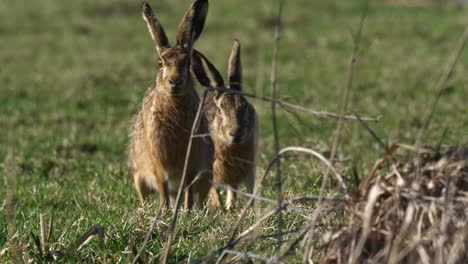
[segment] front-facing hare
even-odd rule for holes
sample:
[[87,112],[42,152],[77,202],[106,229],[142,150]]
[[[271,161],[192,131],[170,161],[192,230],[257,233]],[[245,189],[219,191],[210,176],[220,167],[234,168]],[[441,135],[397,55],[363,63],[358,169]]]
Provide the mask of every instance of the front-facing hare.
[[[206,100],[205,113],[209,123],[209,129],[215,148],[215,153],[213,167],[213,173],[214,181],[235,188],[242,182],[246,183],[248,191],[252,193],[254,187],[255,173],[256,155],[258,140],[258,118],[254,107],[240,94],[227,91],[216,90],[211,92]],[[218,71],[212,63],[202,54],[196,51],[193,54],[192,69],[195,75],[201,84],[206,87],[219,88],[241,92],[242,88],[242,73],[240,57],[240,45],[236,40],[234,42],[229,60],[228,69],[229,86],[225,87],[223,79]],[[218,191],[214,184],[210,191],[214,206],[222,207]],[[229,210],[233,205],[235,194],[232,190],[228,190],[227,195],[226,206]]]
[[[160,205],[167,208],[173,206],[182,177],[187,148],[190,138],[191,129],[195,119],[200,100],[198,95],[194,88],[194,82],[190,72],[191,59],[193,50],[193,44],[202,32],[208,8],[208,0],[195,0],[185,15],[178,28],[176,45],[171,47],[163,28],[147,2],[142,3],[142,14],[156,47],[159,57],[159,65],[155,85],[149,88],[144,97],[141,109],[134,119],[130,141],[130,164],[135,186],[142,201],[146,199],[148,195],[154,192],[159,192]],[[209,138],[193,138],[189,162],[187,169],[187,186],[202,170],[211,170],[212,162],[212,144]],[[201,205],[208,192],[210,187],[209,179],[202,177],[185,192],[185,208],[191,208],[193,201]],[[200,121],[198,133],[208,133],[207,121],[203,116]]]

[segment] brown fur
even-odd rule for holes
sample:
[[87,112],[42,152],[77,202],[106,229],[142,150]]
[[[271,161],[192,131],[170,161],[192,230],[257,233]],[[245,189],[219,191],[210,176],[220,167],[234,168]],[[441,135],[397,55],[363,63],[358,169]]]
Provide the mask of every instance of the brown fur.
[[[256,162],[256,153],[258,145],[258,119],[254,107],[247,102],[244,98],[239,95],[225,92],[219,100],[222,102],[216,105],[218,110],[223,109],[230,118],[217,113],[210,125],[210,131],[215,147],[215,153],[213,167],[213,176],[215,181],[232,187],[237,188],[239,184],[244,182],[247,186],[249,192],[252,193],[254,185]],[[228,197],[226,203],[228,210],[234,201],[235,195],[232,191],[228,191]],[[229,133],[245,133],[241,142],[234,142],[235,138]],[[219,198],[213,197],[214,203],[217,207]],[[215,195],[213,190],[210,192]]]
[[[205,114],[209,123],[209,129],[215,148],[215,152],[213,170],[214,181],[236,188],[240,183],[245,182],[249,192],[253,192],[255,176],[256,160],[256,153],[258,145],[258,137],[259,133],[258,118],[254,107],[242,96],[238,94],[227,92],[215,91],[210,94],[205,110]],[[223,79],[215,67],[208,60],[203,54],[195,51],[193,62],[192,69],[202,85],[218,88],[225,88]],[[242,75],[240,61],[240,47],[237,41],[234,44],[229,62],[229,75],[230,89],[241,91]],[[212,197],[212,201],[215,206],[221,207],[221,203],[217,187],[213,186],[210,191]],[[232,206],[235,198],[234,192],[228,189],[228,195],[226,203],[228,209]]]
[[[147,23],[160,56],[160,68],[157,75],[155,86],[149,88],[143,99],[142,106],[133,123],[130,141],[130,164],[134,179],[135,186],[142,201],[146,200],[147,196],[155,191],[159,192],[161,206],[168,207],[174,203],[181,180],[192,126],[194,122],[200,99],[194,88],[193,80],[189,71],[193,40],[185,39],[175,47],[169,47],[164,31],[147,3],[143,3],[143,15]],[[191,182],[197,174],[205,170],[210,170],[212,165],[212,144],[209,138],[193,138],[192,145],[187,171],[187,184]],[[185,208],[190,208],[193,200],[201,205],[209,190],[209,180],[205,177],[195,183],[185,194]],[[206,1],[200,0],[194,3],[187,13],[192,17],[197,16],[196,9]],[[208,128],[206,119],[202,117],[196,133],[208,133]],[[182,23],[178,30],[194,30],[191,25]],[[183,20],[184,23],[192,23],[193,19],[186,16]],[[197,22],[204,24],[204,18],[198,18]],[[202,30],[198,28],[198,36]],[[177,35],[185,35],[181,33]]]

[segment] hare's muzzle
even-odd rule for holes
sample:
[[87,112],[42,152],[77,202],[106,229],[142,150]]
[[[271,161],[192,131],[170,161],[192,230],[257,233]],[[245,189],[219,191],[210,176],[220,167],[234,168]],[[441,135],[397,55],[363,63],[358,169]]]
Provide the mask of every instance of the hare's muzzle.
[[171,93],[174,94],[178,93],[179,88],[183,82],[183,79],[169,79],[168,81]]

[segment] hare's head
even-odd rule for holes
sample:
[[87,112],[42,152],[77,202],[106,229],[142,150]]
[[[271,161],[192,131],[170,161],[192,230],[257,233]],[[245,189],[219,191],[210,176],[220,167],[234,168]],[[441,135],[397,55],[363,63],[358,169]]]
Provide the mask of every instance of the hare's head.
[[[214,117],[212,125],[216,131],[216,137],[229,144],[242,144],[247,140],[254,129],[255,115],[255,110],[247,101],[244,97],[237,93],[226,91],[215,90],[213,94],[214,105],[216,109],[216,113]],[[193,62],[192,69],[195,75],[201,84],[207,87],[230,89],[239,93],[242,89],[242,73],[240,57],[240,46],[238,42],[234,41],[229,61],[228,69],[229,87],[224,87],[224,82],[219,72],[215,67],[204,55],[197,51],[193,52]]]
[[208,8],[208,0],[195,0],[180,23],[177,30],[176,45],[173,47],[170,46],[169,41],[161,24],[153,12],[150,6],[147,2],[142,2],[142,15],[147,24],[149,31],[154,42],[159,56],[159,70],[157,74],[157,80],[158,88],[172,95],[181,95],[186,93],[189,89],[193,89],[192,80],[190,69],[193,47],[193,43],[197,40],[203,30]]

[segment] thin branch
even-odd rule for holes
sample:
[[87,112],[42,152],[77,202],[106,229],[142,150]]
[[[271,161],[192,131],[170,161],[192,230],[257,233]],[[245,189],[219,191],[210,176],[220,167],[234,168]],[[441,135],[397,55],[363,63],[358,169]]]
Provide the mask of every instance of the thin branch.
[[332,201],[345,202],[350,200],[344,197],[323,197],[311,195],[306,195],[308,196],[304,196],[287,199],[289,200],[287,201],[293,203],[297,202],[316,201],[320,199],[323,201]]
[[[310,154],[315,157],[319,159],[321,161],[334,173],[335,173],[336,180],[337,180],[341,188],[346,194],[348,193],[348,189],[340,173],[333,166],[330,161],[325,158],[324,156],[317,152],[311,149],[302,147],[297,147],[291,146],[293,147],[288,147],[281,150],[277,156],[270,162],[265,173],[266,174],[270,171],[273,164],[279,159],[287,153],[290,152],[301,152]],[[323,195],[318,196],[323,198]]]
[[[311,114],[319,117],[337,119],[342,118],[345,120],[358,121],[358,117],[353,114],[342,115],[326,111],[315,110],[311,109],[301,106],[285,102],[281,100],[277,100],[270,97],[260,96],[255,94],[242,92],[231,89],[220,88],[210,87],[205,87],[207,90],[212,91],[218,90],[219,91],[228,92],[241,95],[252,98],[257,99],[268,102],[275,102],[279,106],[283,108],[295,110]],[[362,121],[371,122],[379,122],[382,116],[372,117],[364,117],[360,116]]]
[[191,150],[193,141],[193,137],[196,133],[195,132],[198,126],[200,119],[202,115],[202,111],[208,90],[205,90],[202,98],[199,104],[197,112],[191,129],[190,138],[188,143],[184,165],[181,182],[179,186],[176,201],[176,205],[174,215],[171,223],[169,235],[164,253],[161,262],[165,264],[167,263],[169,254],[170,254],[170,249],[175,236],[178,214],[180,209],[182,192],[187,181],[187,174],[188,164],[190,157]]
[[[255,196],[259,193],[262,183],[271,170],[276,161],[287,153],[296,151],[309,153],[318,158],[328,166],[330,166],[330,162],[324,157],[319,153],[309,149],[298,147],[287,147],[289,148],[282,149],[277,156],[272,159],[267,167],[267,168],[260,178],[253,193]],[[237,242],[236,238],[236,234],[240,226],[240,224],[245,217],[248,211],[254,200],[252,196],[245,205],[237,221],[231,229],[231,234],[227,244],[225,246],[213,251],[210,255],[205,257],[204,260],[207,261],[211,259],[225,249],[232,249]],[[218,260],[218,264],[225,260],[226,255],[222,254]],[[338,173],[335,168],[331,168],[332,171],[336,172],[337,176],[337,179],[342,178]],[[344,185],[344,190],[347,190],[346,185]]]
[[238,242],[249,234],[261,225],[272,216],[276,214],[279,210],[279,208],[275,208],[275,209],[269,211],[261,217],[260,218],[257,222],[252,225],[239,235],[232,241],[232,245],[234,245],[238,243]]
[[[281,17],[282,13],[283,1],[282,0],[278,0],[278,13],[276,17],[274,39],[273,58],[272,62],[271,77],[271,96],[273,100],[276,100],[277,92],[277,76],[279,45],[281,33]],[[271,102],[272,123],[274,138],[274,147],[275,155],[278,155],[280,148],[278,128],[277,122],[276,105],[276,101]],[[281,163],[279,159],[276,163],[276,180],[277,198],[278,208],[282,208],[283,201],[282,186],[282,182]],[[282,211],[279,209],[277,219],[277,245],[279,249],[282,243],[282,227],[283,223],[282,216]]]
[[224,253],[231,254],[233,254],[242,258],[249,259],[257,259],[262,260],[266,262],[267,262],[271,259],[260,255],[259,255],[249,252],[242,252],[230,250],[224,250]]
[[[345,114],[348,108],[350,93],[353,83],[354,66],[355,66],[359,50],[359,46],[361,38],[363,26],[368,12],[369,3],[367,2],[364,10],[361,16],[359,24],[358,30],[354,38],[353,49],[348,68],[347,79],[346,85],[344,89],[344,94],[339,118],[332,146],[330,158],[331,162],[335,159],[336,153],[340,142],[340,138],[344,123],[343,115]],[[313,242],[311,238],[306,244],[306,251],[303,257],[303,263],[308,263],[311,256],[313,252]],[[329,169],[327,168],[323,178],[321,187],[319,197],[322,197],[328,182]],[[314,225],[318,216],[318,212],[312,216],[312,226],[311,230],[314,230]],[[318,199],[317,207],[319,210],[322,206],[322,200]],[[307,233],[304,239],[305,241],[307,238]]]
[[[446,84],[457,63],[461,53],[468,39],[468,26],[466,26],[463,33],[460,37],[453,53],[448,63],[444,68],[441,76],[436,86],[436,91],[429,104],[422,121],[422,125],[418,132],[415,144],[417,150],[422,146],[424,136],[425,132],[428,128],[437,103],[440,97],[442,92],[446,86]],[[419,151],[415,151],[416,159],[415,161],[419,172],[420,170],[420,166]]]
[[[232,191],[243,196],[244,196],[260,201],[267,202],[274,205],[278,206],[281,210],[285,210],[292,211],[300,213],[311,213],[316,211],[315,209],[303,208],[298,207],[289,205],[290,204],[286,203],[279,204],[277,200],[275,200],[245,192],[232,187],[231,186],[220,183],[219,182],[211,181],[211,183],[215,185],[224,189]],[[322,210],[333,210],[333,208],[325,208]]]

